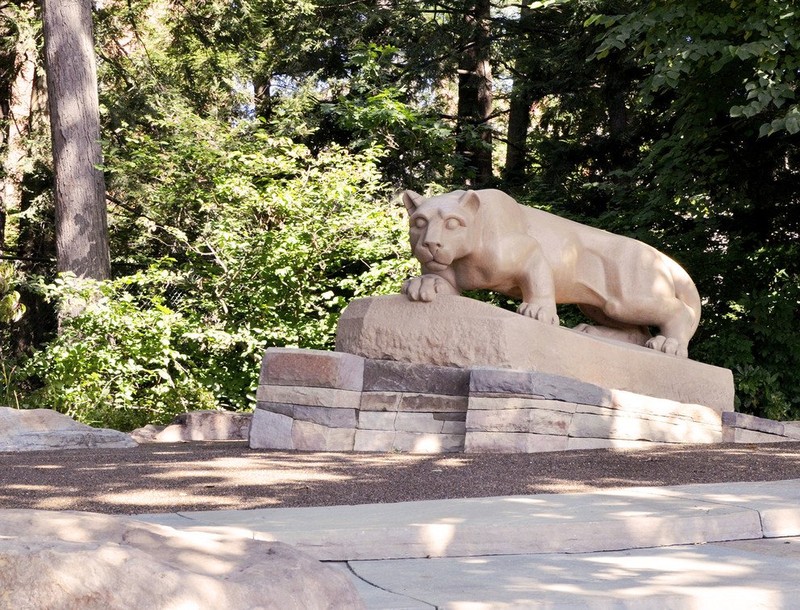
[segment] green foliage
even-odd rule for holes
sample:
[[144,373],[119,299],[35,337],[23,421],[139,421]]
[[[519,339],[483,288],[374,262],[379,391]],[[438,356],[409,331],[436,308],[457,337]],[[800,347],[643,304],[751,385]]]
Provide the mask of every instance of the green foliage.
[[130,277],[121,282],[98,284],[66,277],[46,287],[47,298],[57,300],[62,307],[72,308],[76,301],[87,303],[80,314],[64,318],[60,334],[42,350],[36,352],[26,364],[23,374],[38,381],[42,387],[27,398],[28,404],[58,410],[85,423],[127,430],[150,423],[166,423],[177,413],[191,409],[215,407],[214,396],[199,378],[203,369],[196,370],[187,353],[185,336],[191,328],[190,320],[165,306],[158,296],[151,294],[133,295],[125,289],[133,283]]
[[[169,258],[171,269],[180,269],[197,280],[184,297],[215,320],[255,325],[272,344],[320,346],[330,343],[333,318],[350,297],[395,289],[409,266],[404,250],[404,225],[400,208],[391,206],[389,190],[382,184],[377,167],[382,152],[369,148],[355,155],[335,146],[314,155],[305,146],[271,134],[250,122],[228,127],[190,115],[166,117],[156,125],[165,132],[154,138],[143,132],[125,131],[107,162],[113,190],[131,201],[122,201],[115,222],[118,252],[130,248],[129,260]],[[148,201],[147,211],[140,208],[135,202]],[[163,138],[169,138],[170,148],[162,147]]]
[[356,149],[380,146],[384,152],[380,165],[382,173],[409,188],[423,188],[447,175],[454,155],[455,145],[453,130],[441,117],[443,109],[440,104],[430,99],[424,105],[413,101],[413,87],[391,81],[402,51],[394,46],[381,46],[372,43],[355,45],[351,62],[354,74],[350,80],[348,91],[324,106],[324,113],[341,129],[350,134],[350,146]]
[[[132,3],[108,2],[96,16],[105,165],[115,281],[91,286],[70,278],[40,279],[37,292],[70,313],[76,301],[86,303],[79,315],[63,315],[58,335],[34,349],[8,386],[25,397],[24,404],[52,407],[86,422],[127,429],[150,422],[167,422],[177,411],[208,407],[243,409],[252,408],[261,356],[268,345],[331,348],[338,314],[353,297],[397,291],[414,266],[407,254],[404,216],[382,175],[388,155],[404,153],[378,144],[397,133],[404,151],[425,139],[418,113],[395,94],[379,90],[380,75],[355,54],[353,68],[363,73],[363,92],[371,87],[375,98],[364,107],[354,99],[338,114],[318,103],[319,86],[312,79],[271,101],[268,116],[255,112],[248,87],[260,77],[293,70],[292,87],[317,69],[294,65],[287,48],[310,57],[325,40],[301,40],[310,26],[308,15],[325,7],[295,2],[246,3],[236,7],[214,2],[174,6],[143,0]],[[326,136],[325,113],[361,136],[340,146]],[[276,38],[289,34],[294,41],[285,49]]]
[[170,149],[140,133],[121,138],[131,149],[117,149],[107,158],[112,185],[135,198],[134,180],[149,200],[148,216],[129,214],[137,206],[125,204],[115,216],[116,238],[129,231],[130,261],[162,256],[151,268],[98,286],[62,277],[42,290],[68,310],[75,301],[88,303],[79,315],[65,318],[58,336],[32,355],[23,372],[28,384],[40,385],[27,402],[56,409],[87,423],[127,429],[148,423],[169,421],[177,412],[201,408],[249,409],[253,406],[261,356],[268,345],[331,348],[338,314],[352,297],[397,291],[411,264],[403,252],[404,224],[400,206],[392,206],[376,168],[379,152],[370,150],[354,156],[334,147],[313,157],[306,148],[247,125],[227,129],[191,115],[172,122],[160,121],[159,128],[172,130]]
[[4,346],[11,341],[10,326],[21,319],[26,311],[26,307],[21,301],[20,293],[14,288],[18,280],[13,265],[6,263],[0,263],[0,381],[2,385],[2,392],[0,392],[0,406],[18,405],[17,393],[14,388],[17,376],[17,364],[13,354]]
[[[23,372],[4,363],[8,396],[28,394],[28,404],[51,405],[87,421],[127,428],[203,405],[242,410],[250,406],[262,350],[269,345],[330,348],[338,312],[353,297],[395,291],[416,266],[409,257],[402,209],[389,203],[397,190],[444,191],[461,167],[456,132],[458,65],[470,38],[464,3],[301,0],[184,1],[110,0],[95,12],[105,160],[115,281],[91,288],[82,314],[63,320],[61,334],[38,345]],[[794,4],[788,0],[665,0],[546,0],[525,5],[495,1],[490,18],[495,107],[490,123],[500,148],[510,98],[531,104],[526,165],[512,184],[497,183],[520,199],[590,224],[641,239],[669,253],[689,270],[704,297],[704,318],[691,348],[693,357],[734,369],[740,409],[762,416],[800,418],[799,344],[800,261],[795,243],[800,230],[800,188],[796,179],[800,120],[795,91],[800,52]],[[27,145],[23,209],[14,212],[5,243],[29,258],[52,256],[52,206],[44,140],[39,132]],[[69,303],[86,289],[72,280],[48,278],[40,290],[55,302]],[[0,294],[6,318],[18,315],[18,297]],[[575,308],[561,313],[570,324],[581,319]],[[41,315],[32,302],[26,321]]]
[[25,314],[25,307],[20,301],[20,295],[18,291],[14,290],[15,274],[14,268],[11,264],[5,263],[0,263],[0,325],[3,325],[18,321]]
[[615,51],[632,50],[640,63],[652,70],[642,83],[646,100],[664,90],[677,90],[684,95],[697,84],[698,75],[706,76],[722,87],[703,90],[711,104],[724,104],[731,117],[757,118],[761,121],[760,136],[800,132],[799,111],[795,99],[797,68],[800,64],[800,32],[798,28],[795,3],[787,0],[779,1],[756,0],[749,2],[735,0],[677,1],[651,3],[645,8],[617,16],[595,16],[586,23],[599,23],[609,28],[593,56],[600,60]]
[[641,227],[647,241],[656,239],[689,269],[705,299],[703,320],[693,346],[695,356],[735,370],[739,405],[745,411],[769,417],[800,417],[800,385],[795,374],[798,363],[800,273],[795,242],[800,223],[797,205],[800,195],[795,177],[798,151],[795,133],[799,130],[795,97],[796,66],[800,65],[800,36],[792,2],[713,0],[650,3],[616,15],[597,16],[588,22],[606,27],[593,56],[595,63],[619,56],[637,66],[641,76],[635,83],[635,108],[649,129],[636,165],[628,171],[618,173],[613,190],[616,198],[603,221],[610,229]]
[[[712,318],[706,321],[699,345],[699,357],[733,369],[737,388],[737,410],[775,419],[796,418],[796,411],[800,398],[800,387],[795,372],[800,364],[800,335],[797,331],[797,320],[800,313],[800,280],[779,270],[766,289],[749,289],[735,302],[728,302],[725,308],[717,307],[711,314]],[[724,316],[716,317],[716,311],[725,310]]]

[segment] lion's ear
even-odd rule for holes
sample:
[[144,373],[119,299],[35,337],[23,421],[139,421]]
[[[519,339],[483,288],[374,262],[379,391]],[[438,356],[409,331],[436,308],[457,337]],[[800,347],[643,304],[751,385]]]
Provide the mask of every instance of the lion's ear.
[[403,192],[402,197],[403,202],[409,214],[413,214],[417,207],[423,203],[424,199],[421,195],[411,190],[407,190]]
[[467,190],[461,197],[459,200],[459,204],[472,212],[476,212],[480,206],[480,199],[478,194],[473,190]]

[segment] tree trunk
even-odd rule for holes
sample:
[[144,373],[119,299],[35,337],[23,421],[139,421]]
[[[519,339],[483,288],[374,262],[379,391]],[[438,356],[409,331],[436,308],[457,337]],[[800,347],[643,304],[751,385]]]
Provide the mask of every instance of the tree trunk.
[[459,62],[458,74],[457,145],[456,151],[465,161],[466,167],[461,178],[468,186],[479,186],[488,183],[493,178],[492,165],[492,133],[488,123],[492,109],[492,77],[490,61],[490,0],[472,0],[466,3],[466,11],[464,17],[465,31],[469,34]]
[[97,79],[93,40],[91,0],[42,0],[48,99],[53,149],[56,220],[56,244],[59,272],[72,272],[79,277],[106,279],[110,276],[110,265],[104,179],[99,167],[102,163],[100,139]]
[[10,83],[6,84],[6,73],[3,74],[1,106],[6,129],[2,162],[3,183],[0,187],[0,249],[12,246],[6,242],[7,219],[9,214],[22,211],[22,201],[24,168],[29,152],[28,140],[35,110],[36,52],[36,42],[33,36],[21,36],[17,42],[13,51],[13,61],[3,66],[4,71],[8,66]]
[[266,123],[270,121],[272,117],[272,99],[270,90],[271,84],[270,78],[262,75],[256,75],[253,80],[254,88],[254,99],[255,113],[256,117],[262,120]]
[[[506,182],[517,185],[523,183],[526,177],[527,145],[527,138],[531,120],[531,107],[535,99],[530,87],[526,83],[526,78],[517,59],[517,75],[514,79],[509,105],[509,114],[507,132],[507,149],[503,177]],[[531,10],[527,2],[521,5],[520,23],[529,17]]]
[[517,185],[525,182],[527,166],[527,139],[531,115],[531,107],[534,101],[532,93],[523,86],[516,83],[513,86],[509,108],[509,117],[507,131],[507,144],[506,159],[503,174],[504,180],[509,183]]
[[[8,141],[11,128],[10,113],[12,93],[12,85],[14,78],[14,71],[16,63],[16,49],[3,43],[0,47],[0,159],[3,170],[0,174],[4,185],[7,179],[5,168],[5,162],[8,155]],[[0,191],[0,253],[3,249],[5,242],[5,228],[7,211],[8,207],[5,195],[5,186]],[[9,39],[14,32],[9,24],[1,29],[2,39]],[[6,8],[1,8],[0,15],[2,22],[6,22]]]

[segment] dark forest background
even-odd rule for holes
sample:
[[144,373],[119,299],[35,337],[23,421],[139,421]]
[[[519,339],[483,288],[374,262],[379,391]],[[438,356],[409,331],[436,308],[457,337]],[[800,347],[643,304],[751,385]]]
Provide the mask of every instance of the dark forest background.
[[690,348],[690,357],[734,370],[738,410],[776,419],[800,419],[800,343],[798,234],[800,227],[797,79],[800,66],[800,21],[791,0],[530,1],[286,0],[101,0],[92,10],[111,271],[109,279],[78,279],[58,260],[47,78],[39,5],[27,0],[0,1],[0,404],[50,407],[91,423],[127,429],[196,408],[251,408],[261,354],[268,345],[330,348],[338,313],[354,297],[398,291],[401,281],[414,272],[398,193],[407,187],[429,195],[463,187],[503,189],[522,202],[650,243],[679,261],[695,279],[704,301],[703,321]]

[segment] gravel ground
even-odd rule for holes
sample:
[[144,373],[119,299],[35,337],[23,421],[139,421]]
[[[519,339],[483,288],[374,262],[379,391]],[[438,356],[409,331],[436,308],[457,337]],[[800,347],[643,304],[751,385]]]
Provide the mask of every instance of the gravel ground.
[[644,450],[593,450],[530,454],[475,454],[425,455],[357,453],[311,453],[251,450],[242,441],[174,444],[146,444],[134,449],[104,450],[99,449],[0,453],[0,508],[30,508],[126,514],[196,510],[245,509],[285,506],[315,506],[395,502],[415,500],[526,494],[580,492],[609,487],[666,485],[796,479],[800,478],[800,443],[663,447]]

